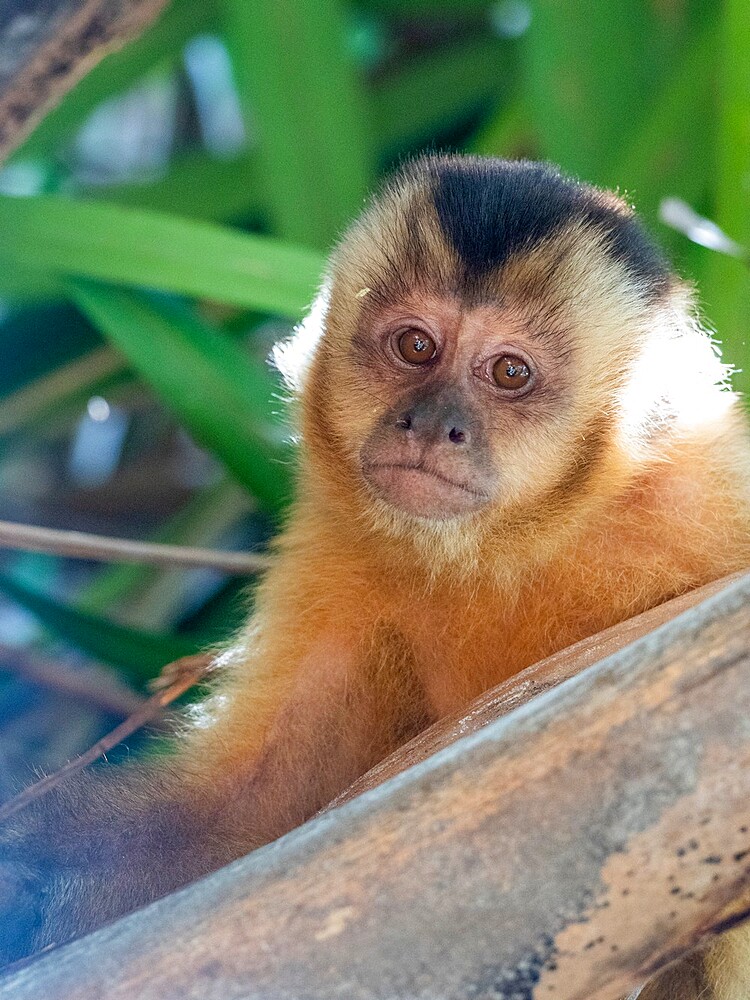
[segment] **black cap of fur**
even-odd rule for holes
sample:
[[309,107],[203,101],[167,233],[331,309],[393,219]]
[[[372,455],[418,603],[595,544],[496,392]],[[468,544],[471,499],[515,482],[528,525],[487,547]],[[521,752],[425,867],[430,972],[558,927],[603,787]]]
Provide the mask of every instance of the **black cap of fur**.
[[512,254],[529,249],[571,222],[586,222],[603,234],[608,251],[627,268],[644,295],[659,295],[669,284],[670,271],[667,263],[627,206],[614,196],[563,176],[553,166],[534,162],[458,156],[434,156],[415,160],[404,168],[405,177],[427,177],[431,183],[433,201],[443,233],[460,258],[468,279],[476,279],[503,264]]

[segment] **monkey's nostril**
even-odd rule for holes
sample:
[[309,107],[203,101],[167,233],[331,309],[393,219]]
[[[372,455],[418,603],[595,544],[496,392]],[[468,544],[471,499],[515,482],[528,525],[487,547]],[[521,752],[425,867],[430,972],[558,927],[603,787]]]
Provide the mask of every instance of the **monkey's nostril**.
[[411,415],[407,413],[397,418],[395,422],[395,426],[400,429],[406,430],[410,430],[412,426],[412,419]]
[[450,431],[448,436],[450,441],[455,444],[461,444],[465,442],[466,436],[464,432],[454,427]]

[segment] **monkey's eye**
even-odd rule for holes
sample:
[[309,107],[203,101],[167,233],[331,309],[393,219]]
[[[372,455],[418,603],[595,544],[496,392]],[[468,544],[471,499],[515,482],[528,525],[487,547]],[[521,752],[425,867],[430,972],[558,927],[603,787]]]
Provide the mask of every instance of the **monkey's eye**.
[[528,365],[521,358],[511,355],[502,355],[494,364],[492,368],[492,377],[497,386],[503,389],[516,390],[523,388],[528,384],[531,378],[531,371]]
[[399,335],[396,344],[397,350],[402,359],[411,365],[422,365],[431,360],[436,355],[436,345],[433,339],[423,331],[415,328],[410,328]]

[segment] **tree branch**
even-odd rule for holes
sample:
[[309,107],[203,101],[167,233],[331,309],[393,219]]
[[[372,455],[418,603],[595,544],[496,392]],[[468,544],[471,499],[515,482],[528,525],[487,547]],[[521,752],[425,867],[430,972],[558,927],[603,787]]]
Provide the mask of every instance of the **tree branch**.
[[50,108],[87,72],[106,54],[139,34],[165,7],[169,0],[6,0],[0,11],[0,161],[4,159]]

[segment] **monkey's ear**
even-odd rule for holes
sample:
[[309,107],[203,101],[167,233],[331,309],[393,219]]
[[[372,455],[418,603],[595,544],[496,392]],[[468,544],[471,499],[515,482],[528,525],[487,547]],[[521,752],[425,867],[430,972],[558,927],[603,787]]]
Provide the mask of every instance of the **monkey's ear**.
[[272,352],[272,362],[280,372],[288,389],[296,395],[300,393],[303,387],[305,378],[318,344],[324,334],[330,295],[330,282],[326,281],[321,288],[307,315],[295,328],[291,337],[275,345]]

